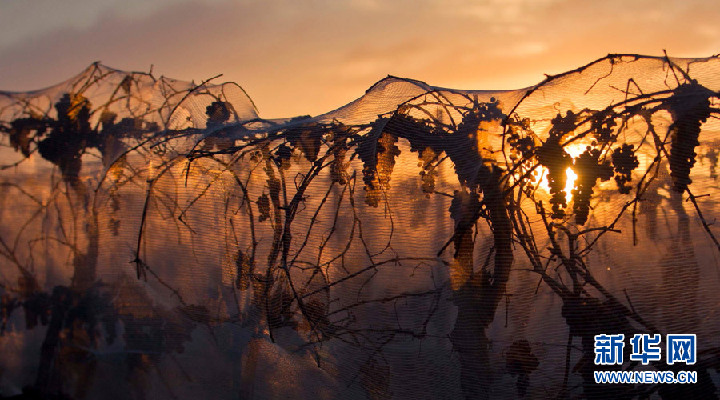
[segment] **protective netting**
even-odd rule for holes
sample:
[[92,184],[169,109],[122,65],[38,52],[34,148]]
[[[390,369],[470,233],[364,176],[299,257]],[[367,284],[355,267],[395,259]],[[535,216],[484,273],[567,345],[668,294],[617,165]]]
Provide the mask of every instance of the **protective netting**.
[[[0,395],[29,394],[75,398],[564,398],[714,398],[720,361],[720,312],[717,227],[717,168],[720,139],[720,60],[612,55],[524,90],[495,92],[447,89],[390,76],[371,87],[363,97],[337,110],[315,117],[263,121],[240,86],[186,83],[94,65],[67,82],[43,91],[0,94],[1,167],[0,214]],[[695,385],[601,385],[593,383],[595,334],[696,333],[698,361],[693,365],[658,365],[658,369],[698,371]],[[604,369],[642,370],[643,366],[626,359],[631,346],[625,345],[625,364]]]

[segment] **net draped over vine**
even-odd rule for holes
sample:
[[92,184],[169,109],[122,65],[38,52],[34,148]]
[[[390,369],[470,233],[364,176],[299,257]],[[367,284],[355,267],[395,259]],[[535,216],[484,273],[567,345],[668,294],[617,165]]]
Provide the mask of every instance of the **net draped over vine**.
[[[260,118],[249,96],[236,84],[191,83],[119,71],[95,63],[77,77],[49,89],[23,93],[0,92],[0,297],[0,396],[34,393],[69,398],[371,398],[695,398],[714,397],[720,364],[720,324],[718,216],[718,158],[720,147],[720,60],[611,55],[526,89],[495,92],[439,88],[414,80],[390,77],[377,82],[358,100],[321,116],[268,120]],[[696,333],[697,361],[693,366],[657,364],[658,369],[698,371],[697,385],[598,385],[593,382],[595,334]],[[625,364],[605,369],[643,369],[626,358],[631,346],[625,345]]]

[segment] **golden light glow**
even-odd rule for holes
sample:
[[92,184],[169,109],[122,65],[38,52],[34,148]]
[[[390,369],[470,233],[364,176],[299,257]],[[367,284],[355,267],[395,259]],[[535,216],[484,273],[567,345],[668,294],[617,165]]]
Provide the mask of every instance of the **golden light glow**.
[[572,199],[572,191],[575,186],[575,182],[578,177],[576,173],[569,166],[566,170],[566,185],[565,189],[566,195],[566,202],[569,204]]
[[549,194],[550,189],[547,177],[548,172],[547,167],[541,166],[533,171],[534,181],[538,181],[538,188],[542,189]]
[[584,152],[585,152],[587,148],[587,144],[578,142],[574,142],[576,143],[570,143],[563,147],[563,148],[568,155],[574,160]]
[[[566,170],[566,185],[564,189],[566,193],[566,201],[569,205],[572,199],[572,191],[575,187],[578,176],[570,166]],[[533,174],[535,182],[538,182],[538,188],[543,190],[548,193],[550,192],[550,188],[548,182],[547,176],[548,172],[547,168],[541,166],[537,168]]]

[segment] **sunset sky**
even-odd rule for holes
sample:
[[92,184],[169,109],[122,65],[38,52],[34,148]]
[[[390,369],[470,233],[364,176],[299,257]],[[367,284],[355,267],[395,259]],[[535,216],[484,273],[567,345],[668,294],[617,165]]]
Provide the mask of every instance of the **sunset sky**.
[[148,71],[152,63],[154,74],[198,82],[222,72],[221,81],[234,81],[243,86],[256,103],[263,118],[323,113],[361,96],[370,85],[389,74],[419,79],[434,85],[468,89],[509,89],[529,86],[542,80],[545,73],[557,74],[611,53],[635,53],[661,55],[664,48],[671,56],[698,57],[720,54],[720,4],[717,0],[651,0],[645,1],[617,0],[593,1],[575,0],[330,0],[295,1],[285,0],[1,0],[0,5],[0,90],[28,90],[42,88],[69,78],[94,61],[125,70]]

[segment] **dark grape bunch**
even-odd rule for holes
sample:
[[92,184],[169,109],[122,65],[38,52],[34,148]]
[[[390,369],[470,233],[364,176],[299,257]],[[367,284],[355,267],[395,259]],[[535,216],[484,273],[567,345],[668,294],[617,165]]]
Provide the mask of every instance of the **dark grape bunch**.
[[566,172],[567,168],[572,165],[572,158],[564,149],[560,143],[562,138],[573,130],[575,126],[576,115],[572,111],[568,111],[566,117],[562,117],[559,113],[552,121],[553,126],[550,131],[550,136],[537,151],[536,155],[540,164],[544,165],[548,170],[548,184],[550,189],[553,218],[561,218],[565,216],[564,209],[567,206],[565,189],[567,177]]
[[572,165],[572,158],[564,150],[557,140],[550,140],[553,138],[547,140],[538,151],[537,155],[539,162],[548,169],[548,183],[551,195],[550,202],[552,204],[553,218],[562,218],[564,215],[564,209],[566,206],[566,196],[565,189],[567,177],[566,173],[566,169]]
[[696,159],[695,147],[699,145],[699,137],[701,126],[711,114],[710,98],[714,93],[693,80],[688,83],[682,84],[676,88],[673,94],[667,101],[668,110],[671,114],[674,121],[670,127],[671,147],[669,161],[674,190],[681,193],[687,190],[688,186],[691,182],[689,176]]
[[601,153],[599,149],[588,146],[585,151],[575,160],[574,169],[578,177],[576,184],[576,188],[572,191],[574,201],[573,204],[573,210],[577,224],[582,225],[586,223],[589,213],[590,205],[590,201],[597,179],[604,181],[608,181],[613,174],[613,169],[607,161],[601,162],[599,160]]
[[421,169],[420,173],[421,181],[421,187],[424,193],[429,194],[434,192],[435,188],[435,180],[438,174],[434,164],[437,160],[440,153],[442,153],[442,136],[438,135],[428,123],[429,122],[405,114],[397,113],[390,118],[384,128],[384,132],[407,139],[410,143],[410,147],[411,152],[416,152],[418,156],[418,165]]
[[632,181],[631,172],[640,165],[637,157],[634,152],[634,146],[630,144],[623,144],[622,146],[615,149],[612,154],[612,161],[615,174],[614,178],[617,184],[619,192],[623,194],[629,194],[632,187],[628,184]]
[[531,135],[530,122],[529,118],[519,119],[516,114],[507,119],[506,124],[508,131],[507,142],[510,147],[510,159],[516,162],[519,160],[528,160],[534,156],[536,147],[536,143],[534,139]]
[[231,116],[231,112],[229,108],[227,103],[218,100],[218,101],[213,102],[208,106],[206,108],[206,114],[208,117],[207,123],[208,127],[213,127],[221,125],[229,120]]
[[398,137],[388,131],[385,126],[390,124],[386,119],[380,118],[375,122],[372,131],[360,141],[357,148],[357,153],[363,163],[363,180],[365,184],[366,198],[366,204],[377,208],[382,197],[382,192],[389,189],[390,176],[393,170],[395,163],[395,158],[401,153],[396,144],[398,141]]
[[52,131],[38,143],[38,151],[42,157],[60,168],[64,180],[71,183],[79,183],[79,174],[82,164],[82,155],[87,147],[97,146],[97,132],[92,129],[89,121],[92,107],[89,101],[83,96],[79,94],[64,94],[55,105],[57,112],[57,121],[52,121]]

